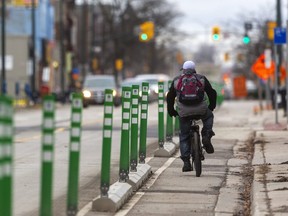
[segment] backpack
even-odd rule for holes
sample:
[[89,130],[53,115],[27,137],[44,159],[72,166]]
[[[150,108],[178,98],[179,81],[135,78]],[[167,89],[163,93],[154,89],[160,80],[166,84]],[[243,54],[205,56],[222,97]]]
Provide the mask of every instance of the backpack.
[[176,90],[178,91],[178,99],[180,103],[187,105],[192,105],[197,104],[203,101],[204,97],[204,83],[201,82],[198,77],[196,73],[185,73],[180,76],[177,86]]

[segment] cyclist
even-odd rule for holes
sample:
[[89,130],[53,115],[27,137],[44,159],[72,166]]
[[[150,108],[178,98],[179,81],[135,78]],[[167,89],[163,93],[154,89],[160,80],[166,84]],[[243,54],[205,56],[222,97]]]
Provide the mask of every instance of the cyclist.
[[[200,117],[203,123],[203,127],[201,131],[202,138],[202,142],[205,150],[208,154],[214,153],[214,148],[211,142],[211,138],[216,134],[212,131],[213,125],[214,116],[212,112],[216,106],[216,102],[217,94],[206,77],[203,75],[197,74],[195,68],[195,63],[192,61],[185,61],[182,68],[182,74],[174,78],[168,92],[167,97],[167,106],[168,112],[170,116],[175,116],[179,115],[180,129],[179,137],[180,141],[180,148],[181,158],[184,163],[182,170],[183,172],[187,172],[192,170],[190,159],[191,152],[190,151],[189,135],[190,125],[190,121],[192,117],[196,115]],[[199,102],[192,104],[188,105],[184,104],[179,101],[180,93],[178,82],[180,81],[181,77],[186,74],[192,74],[196,75],[203,85],[205,93],[206,93],[209,99],[209,105],[205,97]],[[176,98],[176,102],[178,109],[178,113],[174,107],[175,97]]]

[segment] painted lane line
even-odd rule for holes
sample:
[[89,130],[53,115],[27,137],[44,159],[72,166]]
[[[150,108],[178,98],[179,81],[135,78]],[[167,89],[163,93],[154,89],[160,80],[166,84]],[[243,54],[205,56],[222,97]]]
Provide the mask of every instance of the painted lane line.
[[[144,186],[145,190],[149,189],[155,182],[162,173],[172,164],[179,155],[178,154],[174,157],[171,157],[165,162],[163,166],[158,169],[148,180],[147,183],[142,186],[143,188]],[[140,191],[135,193],[128,203],[123,206],[115,215],[116,216],[123,216],[127,215],[130,210],[135,206],[137,202],[141,199],[144,194],[145,196],[145,191]]]
[[[85,216],[92,208],[92,201],[89,202],[89,203],[85,205],[82,209],[78,211],[77,216]],[[145,161],[147,163],[154,157],[147,157]],[[144,193],[142,192],[137,192],[140,193]]]

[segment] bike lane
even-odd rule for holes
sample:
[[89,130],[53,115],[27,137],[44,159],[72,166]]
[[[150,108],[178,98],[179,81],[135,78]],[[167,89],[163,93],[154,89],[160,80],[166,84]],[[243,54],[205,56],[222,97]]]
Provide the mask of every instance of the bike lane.
[[[212,140],[215,148],[215,154],[205,154],[205,160],[202,166],[202,173],[201,177],[196,177],[195,171],[183,173],[182,168],[183,163],[179,157],[179,149],[171,158],[165,158],[153,157],[148,163],[152,168],[152,174],[146,182],[117,213],[90,212],[85,215],[115,215],[119,216],[132,215],[207,215],[240,214],[244,210],[240,207],[244,205],[241,199],[241,195],[244,185],[241,173],[243,173],[243,166],[248,163],[248,159],[246,155],[247,142],[252,140],[255,133],[253,129],[250,125],[252,112],[253,102],[241,104],[242,108],[240,112],[235,108],[239,106],[239,103],[228,103],[215,112],[215,121],[214,128],[216,135]],[[257,121],[251,123],[257,125]]]

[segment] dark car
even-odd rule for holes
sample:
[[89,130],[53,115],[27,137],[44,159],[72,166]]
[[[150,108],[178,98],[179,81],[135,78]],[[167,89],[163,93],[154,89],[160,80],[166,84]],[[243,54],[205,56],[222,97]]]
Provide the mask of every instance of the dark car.
[[104,99],[105,89],[112,89],[113,91],[114,103],[115,106],[119,106],[121,103],[121,96],[118,90],[114,76],[110,75],[89,75],[85,78],[82,89],[83,99],[83,106],[86,107],[91,104],[102,104],[104,103]]

